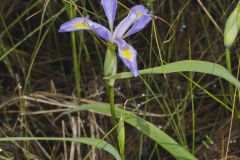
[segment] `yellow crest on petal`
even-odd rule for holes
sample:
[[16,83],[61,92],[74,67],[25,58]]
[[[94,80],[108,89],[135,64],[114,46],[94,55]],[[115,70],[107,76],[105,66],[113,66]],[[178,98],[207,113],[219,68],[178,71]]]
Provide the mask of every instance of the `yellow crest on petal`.
[[132,54],[130,50],[128,49],[123,49],[123,57],[130,61],[132,60]]
[[77,23],[72,25],[75,27],[80,28],[88,27],[86,24],[82,23]]
[[137,18],[139,18],[143,16],[144,15],[140,12],[138,13],[137,14]]

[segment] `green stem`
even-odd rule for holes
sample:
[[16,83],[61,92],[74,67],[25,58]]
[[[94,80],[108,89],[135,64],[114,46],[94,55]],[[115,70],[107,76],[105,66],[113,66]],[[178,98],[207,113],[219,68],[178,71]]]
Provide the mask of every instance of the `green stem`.
[[231,73],[231,60],[230,53],[230,49],[228,47],[225,49],[226,55],[226,60],[227,68]]
[[112,86],[108,86],[108,98],[109,100],[111,113],[113,122],[114,126],[115,125],[117,124],[116,117],[115,107],[114,100],[114,87]]
[[[230,48],[228,47],[226,47],[225,52],[226,56],[226,60],[227,68],[230,72],[232,71],[231,67],[231,63]],[[229,92],[231,93],[229,93],[231,96],[232,99],[233,95],[233,87],[230,83],[229,86]]]
[[[116,46],[114,45],[112,45],[108,47],[105,58],[104,65],[104,76],[110,76],[114,74],[116,74],[117,66],[116,56],[115,51]],[[114,101],[114,86],[115,80],[105,80],[108,94],[108,98],[109,100],[111,113],[113,121],[114,126],[115,125],[117,124],[116,117]]]

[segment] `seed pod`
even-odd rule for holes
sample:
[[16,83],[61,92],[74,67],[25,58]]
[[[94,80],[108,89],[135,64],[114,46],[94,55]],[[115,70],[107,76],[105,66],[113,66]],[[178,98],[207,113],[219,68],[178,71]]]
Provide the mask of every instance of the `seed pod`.
[[[114,45],[113,45],[109,47],[106,53],[104,64],[104,76],[110,76],[114,74],[116,74],[117,67],[117,63],[115,51],[116,46]],[[107,82],[109,86],[114,86],[115,80],[110,80]]]
[[236,8],[235,8],[228,18],[225,26],[224,35],[224,43],[225,47],[230,48],[233,44],[236,38],[240,28],[240,4],[239,2]]

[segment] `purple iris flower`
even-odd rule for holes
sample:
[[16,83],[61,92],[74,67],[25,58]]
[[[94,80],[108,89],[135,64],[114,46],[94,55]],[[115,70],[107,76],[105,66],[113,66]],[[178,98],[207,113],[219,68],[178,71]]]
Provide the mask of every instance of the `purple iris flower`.
[[118,47],[118,54],[122,61],[133,74],[136,78],[138,76],[137,57],[137,51],[129,44],[123,39],[127,37],[142,30],[151,20],[151,16],[149,12],[145,7],[141,5],[137,5],[132,8],[131,9],[127,17],[122,20],[116,27],[115,30],[113,30],[117,7],[117,0],[101,0],[101,4],[104,10],[106,16],[108,20],[110,30],[98,23],[91,21],[88,16],[84,18],[80,17],[75,18],[65,23],[60,26],[59,32],[69,32],[79,30],[92,30],[101,38],[112,43],[115,43]]

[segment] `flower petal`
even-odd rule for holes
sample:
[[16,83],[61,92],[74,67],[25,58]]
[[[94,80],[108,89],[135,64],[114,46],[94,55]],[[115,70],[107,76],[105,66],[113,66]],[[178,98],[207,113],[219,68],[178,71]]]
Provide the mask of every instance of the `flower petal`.
[[137,77],[138,75],[137,58],[137,51],[130,45],[125,41],[119,38],[115,39],[115,42],[118,46],[118,54],[121,59],[127,68],[133,73],[134,77]]
[[151,21],[151,17],[148,15],[142,15],[144,16],[140,16],[142,17],[138,19],[128,31],[124,36],[125,37],[127,37],[131,35],[140,31],[145,28],[147,24]]
[[129,36],[137,32],[138,32],[144,28],[145,28],[145,27],[151,20],[152,19],[150,13],[149,15],[149,11],[143,6],[141,5],[137,5],[133,7],[132,10],[137,13],[138,16],[136,21],[133,25],[124,36],[125,37]]
[[89,25],[87,24],[86,20],[87,20],[86,18],[78,17],[76,18],[75,18],[67,22],[66,22],[59,27],[61,28],[57,31],[62,32],[69,32],[79,30],[89,30],[91,29]]
[[137,19],[137,13],[132,10],[131,10],[126,18],[123,19],[117,26],[113,34],[114,39],[117,38],[121,38],[124,34],[129,28]]
[[112,41],[112,33],[105,27],[88,19],[88,15],[86,18],[78,17],[71,20],[67,22],[66,22],[60,26],[59,32],[69,32],[79,30],[92,30],[101,38],[107,41]]
[[107,41],[112,41],[112,33],[105,27],[100,24],[93,22],[89,20],[88,19],[88,23],[91,27],[94,32],[101,38]]
[[117,6],[117,1],[115,0],[101,0],[101,5],[102,5],[106,16],[108,20],[111,31],[113,30],[113,27],[116,14]]
[[[137,13],[140,14],[145,15],[149,13],[148,8],[147,10],[144,6],[140,5],[136,5],[130,9],[132,10],[132,11]],[[139,14],[138,16],[140,16]]]

